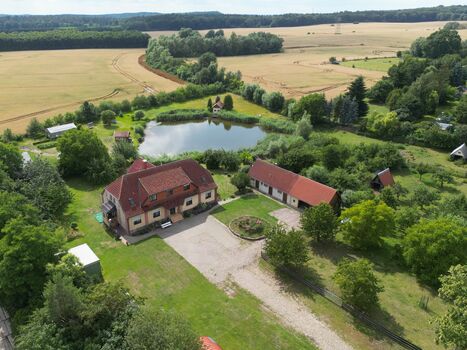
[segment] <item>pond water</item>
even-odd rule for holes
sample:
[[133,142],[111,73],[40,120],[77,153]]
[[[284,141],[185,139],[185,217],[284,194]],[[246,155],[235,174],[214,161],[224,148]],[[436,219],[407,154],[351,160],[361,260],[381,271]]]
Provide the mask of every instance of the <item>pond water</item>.
[[164,154],[173,155],[191,151],[204,151],[208,149],[216,149],[235,150],[256,145],[257,141],[263,138],[266,134],[259,126],[239,124],[210,119],[201,121],[197,121],[170,123],[165,123],[149,122],[146,127],[144,142],[139,146],[139,154],[155,157]]

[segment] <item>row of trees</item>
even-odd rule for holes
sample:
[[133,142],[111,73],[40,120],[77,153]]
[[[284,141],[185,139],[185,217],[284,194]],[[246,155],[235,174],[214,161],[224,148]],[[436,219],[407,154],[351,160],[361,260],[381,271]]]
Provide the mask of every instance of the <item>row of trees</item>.
[[330,122],[336,122],[342,124],[350,124],[365,116],[368,112],[369,107],[366,101],[366,87],[363,77],[357,77],[349,86],[346,93],[337,97],[331,101],[327,101],[324,94],[314,93],[302,97],[298,100],[292,99],[285,99],[283,95],[279,92],[274,92],[268,93],[257,84],[243,84],[241,91],[242,97],[249,101],[263,106],[272,112],[276,112],[288,117],[295,121],[305,118],[309,120],[312,125],[315,125]]
[[150,36],[139,31],[127,30],[97,31],[83,31],[72,29],[59,30],[36,32],[16,32],[6,33],[0,31],[0,51],[40,50],[78,49],[101,48],[142,48],[147,47]]
[[209,52],[204,53],[198,58],[197,62],[192,63],[188,62],[183,59],[173,57],[168,48],[161,45],[158,40],[150,40],[146,55],[146,60],[147,64],[154,68],[173,74],[186,81],[196,84],[211,84],[216,82],[220,82],[228,89],[232,91],[238,90],[242,83],[240,72],[226,72],[225,68],[218,68],[217,58],[213,53]]
[[[215,84],[199,85],[189,84],[170,92],[160,92],[149,96],[143,95],[136,96],[132,101],[124,100],[120,102],[104,101],[97,106],[89,102],[84,102],[76,112],[72,113],[60,114],[52,118],[48,118],[42,123],[33,117],[27,128],[27,136],[37,139],[43,137],[46,128],[56,125],[73,122],[78,124],[82,124],[102,120],[107,124],[117,117],[132,111],[136,111],[135,115],[142,116],[138,111],[170,104],[174,102],[181,102],[196,98],[213,95],[224,92],[226,88],[220,83],[213,83]],[[13,139],[14,135],[7,138]],[[109,115],[109,111],[114,113]]]
[[152,40],[157,41],[160,46],[167,49],[172,56],[184,58],[189,57],[198,57],[204,53],[211,52],[218,56],[231,56],[276,53],[281,51],[283,40],[276,35],[264,32],[254,32],[242,37],[232,32],[229,38],[225,38],[223,30],[214,31],[214,30],[209,31],[204,37],[197,31],[187,28],[183,28],[177,33],[170,36],[163,36]]
[[343,22],[341,23],[364,22],[411,22],[434,21],[465,20],[467,13],[466,6],[437,6],[439,7],[381,11],[371,11],[345,12],[322,14],[294,14],[272,15],[233,15],[214,12],[181,13],[165,14],[152,14],[148,13],[104,15],[48,15],[0,16],[0,31],[16,31],[47,30],[66,27],[74,27],[82,29],[120,27],[144,31],[155,30],[178,30],[187,26],[198,30],[216,28],[288,27]]
[[[368,96],[371,101],[378,103],[386,103],[390,110],[396,112],[399,119],[403,121],[416,121],[426,114],[434,114],[438,106],[445,105],[450,101],[460,97],[457,87],[464,85],[467,78],[466,62],[467,58],[466,43],[461,44],[461,39],[457,31],[445,28],[431,34],[428,38],[420,38],[413,43],[410,54],[405,55],[400,63],[391,67],[388,72],[388,76],[376,83],[368,92]],[[458,121],[463,121],[462,117]]]
[[331,23],[376,22],[412,22],[458,20],[465,20],[467,10],[465,6],[440,6],[438,7],[385,11],[371,11],[345,12],[322,14],[294,14],[272,15],[228,15],[217,12],[177,14],[165,14],[143,17],[132,18],[122,21],[122,25],[128,28],[142,30],[178,30],[184,27],[190,27],[198,30],[203,29],[221,28],[283,27],[300,26]]

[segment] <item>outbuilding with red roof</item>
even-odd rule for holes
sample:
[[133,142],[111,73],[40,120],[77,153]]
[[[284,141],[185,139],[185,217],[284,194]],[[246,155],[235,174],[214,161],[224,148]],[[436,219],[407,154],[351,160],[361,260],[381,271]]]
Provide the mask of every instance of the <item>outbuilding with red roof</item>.
[[332,205],[337,212],[340,207],[340,197],[338,191],[330,187],[315,181],[299,175],[263,160],[257,159],[250,169],[249,173],[251,186],[264,193],[288,205],[296,208],[303,207],[316,206],[322,203],[326,203]]
[[377,172],[371,182],[371,186],[374,190],[379,191],[380,191],[385,187],[391,186],[395,184],[395,182],[391,172],[389,168],[385,169],[385,170]]

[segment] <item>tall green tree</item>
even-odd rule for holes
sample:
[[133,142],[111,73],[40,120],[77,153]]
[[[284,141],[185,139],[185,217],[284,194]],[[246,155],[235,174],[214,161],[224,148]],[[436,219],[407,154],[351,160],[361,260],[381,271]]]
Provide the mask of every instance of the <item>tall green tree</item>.
[[87,180],[93,183],[104,183],[109,181],[115,176],[115,172],[111,165],[111,160],[106,147],[94,132],[87,129],[71,130],[60,137],[57,143],[57,149],[60,153],[58,165],[61,173],[66,177],[75,176],[80,176],[84,175]]
[[384,289],[381,285],[379,280],[375,275],[372,264],[367,259],[359,259],[355,261],[347,259],[343,259],[338,265],[336,272],[333,276],[333,278],[341,290],[342,298],[345,302],[349,303],[363,310],[370,310],[378,305],[378,293],[384,291]]
[[50,219],[56,219],[64,214],[72,199],[71,193],[55,167],[49,162],[39,158],[27,163],[24,168],[23,175],[19,182],[19,186],[20,192],[29,199],[40,212],[43,218]]
[[334,240],[339,223],[338,218],[330,205],[326,203],[322,203],[317,206],[308,208],[303,211],[300,218],[301,227],[305,233],[309,235],[318,242],[323,240],[328,241]]
[[212,100],[213,99],[209,98],[207,104],[207,109],[209,112],[213,112],[213,105]]
[[366,96],[366,88],[363,76],[359,76],[352,82],[348,88],[347,95],[355,99],[358,105],[358,113],[359,117],[363,117],[367,114],[369,109],[368,104],[365,100]]
[[467,265],[457,265],[451,267],[446,275],[440,277],[441,287],[439,290],[439,296],[450,305],[448,311],[443,315],[436,317],[435,321],[436,329],[436,342],[442,344],[446,347],[458,349],[467,349]]
[[228,94],[224,97],[224,102],[223,100],[224,105],[224,109],[228,111],[234,110],[233,109],[234,107],[232,95]]
[[32,137],[30,138],[36,139],[44,136],[45,135],[45,131],[44,126],[36,119],[38,118],[33,118],[29,123],[26,130],[27,136]]
[[467,227],[464,221],[456,217],[440,217],[435,219],[423,219],[417,224],[409,228],[403,242],[403,255],[407,264],[422,282],[435,286],[439,284],[438,277],[447,272],[451,265],[466,263],[467,259]]
[[264,250],[271,261],[275,266],[297,267],[301,267],[308,259],[308,250],[306,242],[301,231],[293,230],[287,231],[283,226],[275,225],[266,231],[266,240]]
[[14,179],[18,177],[21,173],[23,165],[23,161],[22,156],[17,146],[8,143],[0,142],[0,166],[10,177]]
[[324,121],[327,114],[327,103],[324,94],[313,93],[309,95],[304,96],[296,103],[294,105],[292,109],[292,116],[294,120],[298,120],[303,117],[306,112],[310,119],[310,123],[314,125],[321,123]]
[[179,316],[169,312],[160,310],[155,312],[144,309],[137,313],[135,317],[130,322],[125,340],[129,348],[135,350],[201,350],[202,348],[199,337],[190,326],[188,322],[183,319]]
[[355,248],[362,249],[367,249],[380,246],[381,242],[381,236],[391,234],[394,230],[395,226],[394,221],[394,210],[385,203],[368,200],[357,204],[343,211],[341,215],[341,220],[343,223],[341,227],[344,239]]
[[9,221],[2,231],[4,236],[0,241],[0,299],[5,307],[11,311],[14,311],[37,303],[40,298],[42,290],[46,280],[46,264],[56,261],[56,255],[63,242],[63,237],[57,233],[51,232],[44,226],[31,225],[25,218],[18,218]]

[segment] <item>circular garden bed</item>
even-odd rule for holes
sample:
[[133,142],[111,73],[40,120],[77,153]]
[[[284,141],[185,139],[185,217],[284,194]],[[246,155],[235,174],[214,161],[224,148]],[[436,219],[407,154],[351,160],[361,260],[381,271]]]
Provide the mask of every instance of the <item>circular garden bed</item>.
[[259,240],[264,238],[265,233],[269,226],[268,222],[258,217],[250,216],[241,216],[231,221],[229,227],[232,232],[236,235],[242,238],[249,240]]

